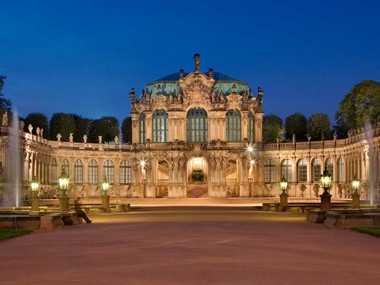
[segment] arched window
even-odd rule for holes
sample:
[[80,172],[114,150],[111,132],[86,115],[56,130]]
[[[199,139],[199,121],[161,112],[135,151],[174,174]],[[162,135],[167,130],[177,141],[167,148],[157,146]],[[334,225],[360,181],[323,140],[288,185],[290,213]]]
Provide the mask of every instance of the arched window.
[[272,183],[276,182],[276,167],[273,160],[271,159],[266,159],[264,162],[264,179],[265,183]]
[[281,166],[281,173],[282,177],[286,177],[284,178],[289,182],[293,181],[292,180],[292,167],[291,163],[289,159],[286,159],[282,161]]
[[251,143],[255,142],[255,122],[254,115],[250,112],[248,115],[248,139]]
[[115,183],[114,182],[114,163],[110,160],[106,160],[104,163],[104,176],[108,181],[111,184]]
[[120,184],[131,184],[132,171],[130,162],[128,161],[122,161],[120,164]]
[[97,184],[98,182],[98,163],[95,161],[97,160],[91,159],[88,165],[88,172],[89,184]]
[[190,142],[207,142],[208,136],[208,123],[207,112],[202,108],[193,108],[188,111],[187,116],[187,141]]
[[334,176],[333,175],[333,162],[331,158],[328,158],[326,161],[326,167],[329,174],[330,176],[331,174],[332,180]]
[[74,183],[80,184],[83,183],[83,164],[81,160],[77,159],[74,164]]
[[146,117],[144,113],[142,113],[139,118],[139,139],[140,143],[145,143],[146,137],[146,130],[145,119]]
[[154,111],[153,116],[153,142],[168,142],[168,116],[167,112],[163,109],[159,109]]
[[67,159],[63,159],[62,164],[62,172],[64,171],[69,177],[69,163]]
[[320,182],[321,172],[321,165],[320,160],[316,158],[316,159],[313,160],[312,167],[312,182],[316,183]]
[[343,158],[339,158],[338,161],[338,182],[344,182],[345,179],[344,174],[344,160]]
[[239,110],[233,110],[231,109],[227,111],[226,116],[226,129],[227,141],[230,142],[236,142],[241,141],[241,118]]
[[54,157],[51,162],[51,183],[56,183],[58,182],[57,167],[57,161]]
[[307,182],[307,164],[305,159],[299,159],[297,163],[297,176],[298,182]]

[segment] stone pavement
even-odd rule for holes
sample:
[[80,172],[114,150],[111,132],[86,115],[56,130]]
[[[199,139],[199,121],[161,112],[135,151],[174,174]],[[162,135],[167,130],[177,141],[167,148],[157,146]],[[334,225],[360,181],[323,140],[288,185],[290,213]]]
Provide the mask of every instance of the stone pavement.
[[122,214],[100,214],[91,216],[95,223],[69,227],[61,231],[47,232],[38,232],[0,243],[0,284],[142,284],[208,284],[378,284],[380,277],[380,239],[351,231],[327,228],[322,225],[306,223],[303,215],[296,213],[255,212],[246,208],[199,208],[150,209]]

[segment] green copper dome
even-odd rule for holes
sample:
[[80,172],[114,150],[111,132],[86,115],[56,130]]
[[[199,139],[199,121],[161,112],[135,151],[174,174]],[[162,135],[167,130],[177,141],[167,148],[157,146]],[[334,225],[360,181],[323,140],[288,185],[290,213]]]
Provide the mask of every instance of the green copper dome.
[[[233,93],[233,85],[235,85],[237,94],[243,91],[248,91],[249,89],[247,83],[241,81],[222,73],[218,72],[214,72],[213,78],[215,79],[214,91],[218,94],[222,92],[226,95]],[[179,72],[170,74],[146,84],[146,91],[150,91],[149,92],[154,95],[158,92],[158,85],[161,89],[161,94],[166,95],[170,93],[176,95],[179,89],[178,81],[180,77]],[[189,73],[184,72],[184,77],[186,77]],[[209,73],[205,72],[203,73],[207,75]]]

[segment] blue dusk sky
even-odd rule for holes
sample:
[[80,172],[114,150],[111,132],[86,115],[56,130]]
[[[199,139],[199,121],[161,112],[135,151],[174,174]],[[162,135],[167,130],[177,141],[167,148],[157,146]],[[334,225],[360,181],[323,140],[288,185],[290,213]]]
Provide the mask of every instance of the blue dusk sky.
[[1,0],[0,5],[0,74],[7,76],[3,92],[23,117],[32,112],[43,112],[49,117],[56,112],[73,112],[92,119],[107,115],[116,116],[120,121],[130,114],[130,104],[128,93],[133,86],[139,95],[146,83],[179,70],[194,71],[193,53],[201,54],[201,70],[213,69],[248,83],[255,93],[258,86],[264,89],[264,114],[274,113],[283,118],[295,112],[301,112],[308,116],[317,112],[327,113],[332,119],[340,101],[353,86],[365,79],[380,81],[380,1],[210,1],[78,1],[17,1]]

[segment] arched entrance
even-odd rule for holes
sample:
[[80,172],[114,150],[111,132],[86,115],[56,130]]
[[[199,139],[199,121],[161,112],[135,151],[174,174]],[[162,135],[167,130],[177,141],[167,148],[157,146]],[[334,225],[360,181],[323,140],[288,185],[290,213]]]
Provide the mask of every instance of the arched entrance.
[[208,197],[208,189],[207,185],[208,181],[208,164],[206,159],[202,157],[195,157],[188,160],[187,165],[187,198],[201,198]]

